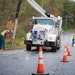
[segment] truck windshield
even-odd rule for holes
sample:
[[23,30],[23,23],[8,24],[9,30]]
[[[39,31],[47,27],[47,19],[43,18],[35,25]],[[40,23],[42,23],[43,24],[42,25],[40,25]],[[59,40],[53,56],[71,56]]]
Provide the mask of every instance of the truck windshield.
[[37,24],[44,24],[42,25],[46,24],[53,25],[53,23],[54,23],[52,19],[35,19],[34,23]]

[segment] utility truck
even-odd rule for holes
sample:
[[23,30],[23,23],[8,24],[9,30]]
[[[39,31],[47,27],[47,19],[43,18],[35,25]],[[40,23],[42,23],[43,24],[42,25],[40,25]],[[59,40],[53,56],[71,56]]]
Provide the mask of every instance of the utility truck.
[[44,10],[33,0],[27,0],[27,2],[39,12],[42,16],[40,17],[35,17],[33,16],[32,20],[33,18],[33,25],[32,23],[33,27],[32,28],[26,35],[25,41],[26,47],[27,50],[31,50],[32,45],[33,46],[37,47],[37,49],[38,51],[38,47],[41,45],[45,50],[49,50],[56,51],[58,49],[60,49],[61,42],[61,38],[62,26],[62,17],[59,16],[55,17],[55,16],[51,14],[48,14],[44,11],[46,10]]

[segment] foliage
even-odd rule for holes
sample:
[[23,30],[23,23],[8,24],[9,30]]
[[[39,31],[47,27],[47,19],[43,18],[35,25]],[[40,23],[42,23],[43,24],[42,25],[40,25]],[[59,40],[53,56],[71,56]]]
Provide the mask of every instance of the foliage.
[[11,30],[13,30],[14,26],[14,23],[12,21],[8,21],[6,24],[6,29]]

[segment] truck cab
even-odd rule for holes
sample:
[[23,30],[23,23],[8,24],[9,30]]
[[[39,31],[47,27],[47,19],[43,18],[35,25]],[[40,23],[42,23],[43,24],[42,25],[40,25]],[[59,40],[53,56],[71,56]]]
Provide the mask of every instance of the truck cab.
[[57,51],[55,50],[60,49],[60,41],[61,43],[60,38],[60,33],[59,32],[60,28],[59,27],[61,26],[58,26],[57,19],[54,18],[56,17],[33,17],[33,29],[32,27],[31,31],[29,31],[26,35],[26,48],[27,50],[31,50],[32,45],[33,46],[37,47],[38,50],[38,46],[41,45],[43,46],[43,48],[51,50],[50,49],[53,51]]

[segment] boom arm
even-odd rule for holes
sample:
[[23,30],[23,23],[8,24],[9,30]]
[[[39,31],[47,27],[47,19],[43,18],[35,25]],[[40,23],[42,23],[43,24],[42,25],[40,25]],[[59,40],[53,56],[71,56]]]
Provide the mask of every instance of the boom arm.
[[49,16],[44,9],[43,9],[33,0],[27,0],[28,3],[36,10],[43,16],[45,17],[49,17]]

